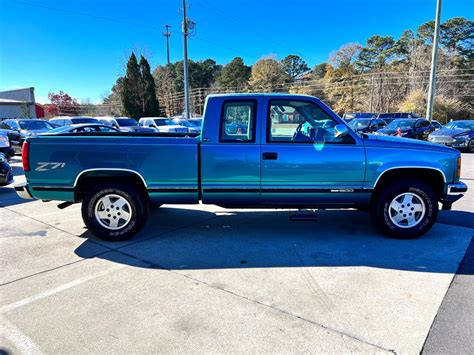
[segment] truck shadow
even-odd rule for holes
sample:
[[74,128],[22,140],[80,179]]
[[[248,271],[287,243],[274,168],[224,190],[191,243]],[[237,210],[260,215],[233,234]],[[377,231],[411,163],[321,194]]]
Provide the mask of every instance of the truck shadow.
[[[125,244],[105,243],[96,239],[87,231],[81,236],[87,238],[75,251],[79,257],[90,258],[92,249],[99,243],[111,249],[93,257],[138,267],[176,270],[311,267],[367,267],[420,272],[455,273],[473,236],[473,230],[437,223],[428,234],[416,240],[397,240],[384,237],[373,227],[367,214],[356,210],[334,211],[318,211],[318,221],[290,221],[288,211],[223,211],[223,214],[179,208],[164,208],[153,213],[144,232]],[[150,233],[156,228],[163,227],[163,223],[170,228],[154,236]],[[191,216],[197,221],[187,227],[186,223]]]

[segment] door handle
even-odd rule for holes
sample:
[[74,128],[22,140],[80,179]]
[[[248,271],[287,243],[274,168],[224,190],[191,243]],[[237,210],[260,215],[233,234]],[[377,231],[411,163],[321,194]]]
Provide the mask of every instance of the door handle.
[[262,154],[263,161],[264,160],[277,160],[278,156],[279,155],[275,152],[266,152]]

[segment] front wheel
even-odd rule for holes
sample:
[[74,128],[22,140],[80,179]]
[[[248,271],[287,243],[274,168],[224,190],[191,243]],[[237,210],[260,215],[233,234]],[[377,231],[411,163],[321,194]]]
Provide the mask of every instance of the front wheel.
[[436,195],[431,187],[421,181],[413,179],[408,179],[395,183],[393,183],[377,193],[371,207],[371,214],[374,222],[379,229],[385,234],[391,237],[403,239],[409,239],[418,237],[424,234],[431,229],[437,218],[439,209]]
[[474,153],[474,138],[471,138],[468,144],[468,149],[469,153]]
[[101,239],[111,241],[121,241],[129,239],[135,235],[143,226],[147,219],[149,211],[148,201],[138,189],[132,186],[117,184],[107,184],[98,186],[90,191],[85,197],[82,204],[82,215],[84,222],[89,230],[96,236]]

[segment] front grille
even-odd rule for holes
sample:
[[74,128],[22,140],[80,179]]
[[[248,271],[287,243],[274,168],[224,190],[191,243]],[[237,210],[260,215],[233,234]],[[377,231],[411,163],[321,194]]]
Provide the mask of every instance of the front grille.
[[445,144],[450,144],[456,141],[451,137],[449,136],[433,136],[429,137],[429,139],[430,142]]

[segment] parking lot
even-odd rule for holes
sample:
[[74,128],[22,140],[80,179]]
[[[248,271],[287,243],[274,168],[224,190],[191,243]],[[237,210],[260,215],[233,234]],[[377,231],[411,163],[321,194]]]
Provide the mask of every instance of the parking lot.
[[[11,186],[0,188],[0,243],[1,257],[0,352],[5,353],[203,352],[420,352],[474,234],[474,154],[463,154],[462,180],[470,186],[467,195],[449,211],[441,211],[438,222],[428,234],[418,240],[394,240],[383,237],[373,227],[366,213],[353,210],[339,211],[317,211],[318,221],[291,221],[286,210],[227,210],[214,206],[165,206],[152,212],[148,224],[137,237],[128,242],[110,243],[93,238],[85,229],[80,214],[80,204],[61,210],[57,208],[58,203],[20,200]],[[23,180],[20,160],[16,157],[13,163],[16,182]],[[447,312],[459,312],[461,322],[472,310],[447,308]],[[462,275],[472,282],[472,274]],[[440,334],[447,334],[439,323]]]

